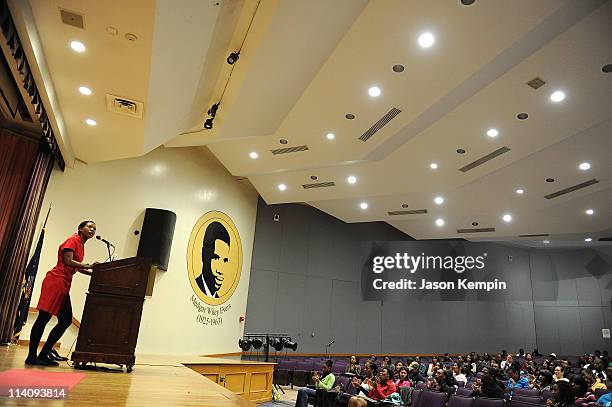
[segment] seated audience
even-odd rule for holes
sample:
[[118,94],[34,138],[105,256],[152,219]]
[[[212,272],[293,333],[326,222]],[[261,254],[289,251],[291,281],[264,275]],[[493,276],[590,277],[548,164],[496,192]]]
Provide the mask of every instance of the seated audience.
[[586,407],[590,403],[596,403],[597,399],[594,394],[589,391],[588,385],[584,377],[580,376],[576,376],[574,379],[573,389],[575,398],[574,404],[577,406],[582,406]]
[[417,386],[415,385],[420,382],[425,382],[425,378],[421,375],[421,371],[420,369],[421,365],[417,362],[412,362],[409,366],[409,377],[408,377],[413,386]]
[[473,392],[472,394],[475,398],[481,396],[491,398],[504,398],[504,385],[497,378],[498,373],[496,369],[491,367],[486,367],[482,369],[483,376],[476,381],[472,388]]
[[551,372],[547,370],[540,370],[539,373],[538,377],[536,381],[536,386],[533,388],[536,388],[542,391],[552,391],[553,377]]
[[509,378],[506,383],[506,387],[509,391],[510,396],[512,396],[515,388],[529,388],[528,379],[525,377],[520,377],[520,372],[516,366],[511,366],[507,371]]
[[467,377],[463,374],[461,370],[461,366],[457,363],[453,363],[452,368],[453,376],[456,382],[463,382],[463,384],[467,383]]
[[434,373],[434,378],[428,382],[428,389],[441,392],[448,393],[454,390],[453,386],[449,385],[446,374],[443,369],[437,369]]
[[316,389],[330,390],[335,382],[335,378],[331,371],[333,364],[332,360],[326,360],[322,367],[322,375],[317,372],[313,373],[312,379],[315,383],[315,389],[305,387],[298,390],[295,407],[308,407],[308,397],[316,394]]
[[356,375],[360,375],[361,373],[361,366],[359,365],[359,361],[357,357],[353,355],[353,356],[350,357],[349,366],[348,364],[344,373],[348,373]]
[[403,366],[398,369],[395,370],[398,372],[398,377],[394,382],[397,388],[402,387],[411,387],[411,383],[408,377],[408,369]]
[[[382,401],[390,395],[396,392],[396,387],[390,377],[390,372],[388,368],[382,367],[376,381],[368,383],[369,391],[367,394],[368,398],[378,401]],[[349,399],[348,406],[351,407],[367,407],[368,403],[365,399],[358,396],[354,396]],[[355,382],[360,380],[358,378],[354,378]]]

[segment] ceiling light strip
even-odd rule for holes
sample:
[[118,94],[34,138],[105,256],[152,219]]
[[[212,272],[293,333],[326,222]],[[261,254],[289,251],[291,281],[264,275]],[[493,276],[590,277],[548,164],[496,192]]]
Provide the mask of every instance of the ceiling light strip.
[[551,199],[582,189],[595,184],[599,183],[599,180],[595,179],[591,179],[591,180],[572,186],[556,192],[552,193],[543,197],[547,198],[545,199]]
[[305,189],[320,188],[328,187],[332,187],[335,186],[335,182],[321,182],[317,183],[304,184],[301,186]]
[[310,148],[306,145],[301,145],[299,146],[289,147],[270,150],[273,155],[275,155],[291,153],[310,150],[308,149]]
[[364,142],[371,138],[372,136],[387,124],[401,112],[401,110],[394,107],[375,123],[365,132],[358,139]]
[[510,151],[511,150],[508,146],[504,146],[488,154],[469,164],[459,169],[459,171],[464,172],[464,173],[473,169],[499,156]]
[[495,232],[495,228],[491,227],[487,227],[489,228],[482,228],[462,229],[457,229],[457,233],[480,233],[491,232]]
[[420,214],[427,214],[427,210],[425,209],[419,209],[418,210],[414,210],[394,211],[389,211],[388,214],[390,216],[409,215]]
[[543,234],[524,234],[518,236],[520,237],[547,237],[550,235],[547,233]]

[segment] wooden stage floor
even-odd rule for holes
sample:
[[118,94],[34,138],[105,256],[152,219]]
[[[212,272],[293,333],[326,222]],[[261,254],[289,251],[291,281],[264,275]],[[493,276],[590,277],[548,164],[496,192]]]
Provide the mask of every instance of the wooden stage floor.
[[[181,363],[195,363],[208,358],[174,356],[155,356],[137,355],[136,364],[131,373],[115,373],[75,370],[62,361],[59,367],[26,367],[30,369],[42,369],[55,372],[82,372],[87,376],[73,388],[66,399],[52,400],[33,399],[29,400],[0,397],[0,405],[16,406],[188,406],[228,407],[233,406],[256,406],[256,404],[237,395],[205,378]],[[25,346],[11,345],[13,346],[0,346],[0,371],[26,368],[24,361],[28,353]],[[65,356],[65,350],[59,353]]]

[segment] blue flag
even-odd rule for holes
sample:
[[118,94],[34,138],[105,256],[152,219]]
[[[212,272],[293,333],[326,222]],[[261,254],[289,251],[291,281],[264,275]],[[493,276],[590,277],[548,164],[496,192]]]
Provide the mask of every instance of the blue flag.
[[36,248],[26,268],[23,279],[22,292],[17,312],[14,328],[13,340],[16,342],[19,338],[21,331],[27,320],[29,308],[36,276],[38,270],[40,258],[44,237],[44,227],[41,231]]

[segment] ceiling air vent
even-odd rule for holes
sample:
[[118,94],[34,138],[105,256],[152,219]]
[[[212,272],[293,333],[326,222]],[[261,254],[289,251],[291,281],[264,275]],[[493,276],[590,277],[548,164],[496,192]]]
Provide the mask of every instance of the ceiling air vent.
[[419,209],[417,210],[411,210],[393,211],[389,211],[388,214],[390,216],[406,215],[421,214],[426,214],[428,210],[424,209]]
[[542,79],[538,77],[535,77],[535,78],[531,80],[526,84],[535,90],[539,89],[541,87],[547,83]]
[[511,150],[506,145],[494,151],[463,167],[459,169],[459,171],[466,172],[471,170],[497,157]]
[[612,241],[612,237],[602,237],[597,240],[601,241]]
[[564,189],[545,196],[546,199],[552,199],[583,188],[599,183],[599,180],[595,179],[591,179],[591,180],[572,186]]
[[63,23],[77,28],[84,29],[83,15],[60,8],[60,14],[62,22]]
[[317,183],[304,184],[301,186],[305,189],[320,188],[331,187],[335,186],[335,183],[333,182],[321,182]]
[[144,104],[141,102],[133,100],[115,95],[107,94],[106,96],[107,110],[111,112],[129,116],[142,119],[143,116]]
[[491,227],[487,228],[481,228],[461,229],[457,229],[457,233],[476,233],[491,232],[495,232],[495,228]]
[[309,150],[309,149],[307,145],[303,145],[299,146],[289,147],[270,150],[271,151],[273,155],[285,154]]
[[521,234],[523,235],[519,235],[519,237],[547,237],[550,235],[548,234]]
[[401,110],[394,107],[375,123],[365,132],[358,138],[364,142],[371,138],[373,135],[381,129],[400,113],[401,113]]

